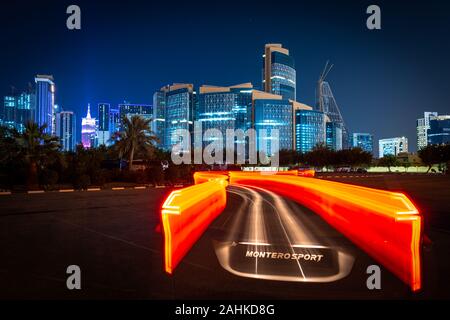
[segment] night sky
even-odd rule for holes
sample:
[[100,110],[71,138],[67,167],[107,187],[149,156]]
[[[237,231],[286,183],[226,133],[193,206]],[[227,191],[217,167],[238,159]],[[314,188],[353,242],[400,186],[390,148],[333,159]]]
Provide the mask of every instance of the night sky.
[[[407,135],[411,151],[416,150],[415,120],[423,115],[423,110],[450,114],[450,6],[444,1],[300,1],[186,1],[182,2],[172,1],[14,1],[1,4],[0,11],[0,33],[1,37],[0,64],[0,92],[2,96],[10,92],[10,85],[22,91],[36,74],[53,74],[57,86],[56,101],[65,110],[74,110],[77,114],[79,131],[81,119],[89,101],[95,116],[97,102],[108,102],[115,105],[124,101],[151,104],[153,92],[166,84],[177,82],[187,82],[196,84],[230,85],[249,81],[259,87],[261,83],[262,52],[265,43],[282,43],[295,58],[297,74],[297,100],[314,106],[316,82],[328,58],[335,66],[327,78],[349,129],[354,132],[369,132],[375,135],[375,146],[380,138]],[[66,7],[71,4],[80,5],[82,14],[82,30],[70,32],[66,27]],[[371,4],[381,5],[382,30],[369,31],[366,27],[366,7]]]

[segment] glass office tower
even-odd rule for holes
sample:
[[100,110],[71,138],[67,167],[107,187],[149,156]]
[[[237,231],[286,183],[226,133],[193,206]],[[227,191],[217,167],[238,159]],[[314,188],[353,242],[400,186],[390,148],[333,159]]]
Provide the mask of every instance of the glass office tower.
[[368,133],[353,133],[352,136],[352,147],[358,147],[362,149],[362,150],[370,153],[373,154],[373,135]]
[[153,98],[153,113],[152,130],[155,136],[157,137],[158,141],[157,145],[161,147],[164,145],[165,123],[166,101],[166,94],[169,90],[170,86],[165,86],[158,91],[154,93]]
[[106,145],[106,146],[110,145],[111,132],[110,131],[110,115],[111,117],[110,110],[110,104],[108,103],[99,103],[98,106],[98,131],[97,133],[98,145]]
[[[236,130],[240,129],[246,132],[251,126],[252,94],[253,87],[251,83],[247,83],[228,87],[204,86],[200,87],[197,110],[195,120],[201,122],[203,133],[209,129],[218,129],[222,134],[223,138],[226,139],[226,129]],[[243,140],[235,140],[235,143],[245,144],[245,139]],[[211,143],[211,141],[205,140],[204,145]],[[223,143],[225,148],[225,139]],[[234,149],[237,150],[237,145]]]
[[408,152],[408,139],[405,137],[396,137],[394,138],[380,139],[379,142],[379,158],[381,158],[387,155],[392,155],[396,156],[400,153],[404,152]]
[[336,151],[341,150],[342,150],[342,143],[343,139],[342,130],[342,126],[338,123],[336,123],[328,121],[327,123],[326,121],[326,146],[332,150]]
[[54,97],[55,91],[55,85],[53,81],[53,76],[49,75],[38,75],[35,77],[36,89],[36,106],[34,120],[37,124],[41,126],[47,123],[46,133],[51,134],[55,132],[54,121],[53,123],[55,111],[54,107],[55,101]]
[[[257,135],[257,150],[263,150],[268,156],[272,156],[277,150],[272,150],[272,145],[271,141],[275,138],[272,132],[273,129],[277,129],[279,133],[279,151],[284,149],[293,150],[293,106],[288,100],[282,99],[282,96],[271,95],[267,98],[257,97],[254,91],[253,109],[254,125]],[[262,130],[265,130],[266,136],[261,135]]]
[[436,145],[443,144],[450,144],[450,115],[440,115],[438,116],[430,117],[429,126],[431,127],[427,131],[428,144]]
[[70,111],[60,111],[56,116],[56,135],[60,138],[61,150],[64,151],[75,151],[76,145],[76,118],[74,112]]
[[1,107],[0,118],[0,124],[13,128],[21,132],[25,131],[25,126],[27,122],[33,120],[35,108],[35,94],[29,90],[16,95],[15,94],[4,97],[3,106]]
[[427,132],[430,127],[429,124],[430,117],[435,116],[439,115],[438,114],[437,112],[424,112],[424,117],[420,119],[417,119],[416,125],[417,141],[417,150],[419,150],[427,146],[428,143]]
[[179,129],[189,130],[190,134],[193,130],[193,118],[194,104],[196,104],[196,95],[193,89],[193,84],[172,84],[169,88],[166,94],[165,126],[164,141],[164,149],[171,150],[173,146],[181,142],[182,138],[174,133]]
[[124,117],[130,118],[135,115],[141,116],[142,118],[147,119],[152,119],[153,109],[151,105],[143,104],[138,104],[122,103],[124,104],[119,104],[119,112],[121,120]]
[[96,119],[91,117],[90,110],[90,106],[88,103],[87,116],[83,118],[82,119],[82,124],[81,133],[82,143],[84,148],[88,148],[95,147],[96,143]]
[[115,132],[120,131],[121,123],[120,113],[118,108],[110,108],[109,125],[110,132],[110,136],[112,136]]
[[316,110],[295,110],[295,144],[296,150],[303,153],[311,151],[316,145],[326,143],[326,117],[324,113]]
[[286,100],[296,100],[296,72],[294,59],[289,54],[289,50],[283,48],[281,44],[266,44],[263,57],[263,66],[262,71],[263,77],[262,82],[262,86],[266,92],[282,96]]

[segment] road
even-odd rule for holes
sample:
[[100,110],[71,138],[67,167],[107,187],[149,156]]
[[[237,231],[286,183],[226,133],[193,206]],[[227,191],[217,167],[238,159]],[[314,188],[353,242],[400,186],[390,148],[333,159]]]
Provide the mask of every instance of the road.
[[[368,290],[366,286],[366,267],[376,263],[312,212],[296,203],[259,189],[229,187],[227,208],[211,225],[170,277],[163,273],[162,249],[163,245],[158,209],[170,189],[159,189],[37,194],[33,195],[17,194],[0,197],[1,212],[0,217],[0,298],[55,299],[102,299],[106,298],[141,299],[216,299],[242,298],[249,299],[279,299],[410,298],[435,296],[434,286],[426,284],[427,291],[416,296],[412,295],[406,286],[386,270],[382,269],[382,290]],[[335,273],[328,263],[322,270],[316,262],[299,259],[267,261],[263,259],[235,259],[229,267],[220,260],[224,248],[237,255],[249,249],[257,249],[265,245],[271,246],[260,251],[287,252],[293,254],[327,255],[334,250],[341,250],[354,258],[349,275],[331,283],[315,282]],[[73,264],[79,265],[82,272],[82,290],[66,290],[66,267]],[[433,275],[435,266],[432,258],[426,265],[428,274]],[[286,273],[291,281],[270,280]],[[434,285],[435,279],[430,275],[427,280]],[[305,282],[314,278],[314,282]]]

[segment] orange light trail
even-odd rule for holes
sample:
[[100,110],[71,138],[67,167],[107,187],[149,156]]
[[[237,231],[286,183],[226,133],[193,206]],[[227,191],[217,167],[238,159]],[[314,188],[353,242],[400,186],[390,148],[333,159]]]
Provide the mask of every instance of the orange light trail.
[[224,209],[226,201],[225,187],[229,184],[248,185],[263,188],[294,200],[314,211],[332,226],[407,284],[415,291],[421,289],[421,268],[422,216],[406,194],[311,178],[316,173],[312,170],[291,170],[284,172],[226,172],[222,171],[196,172],[194,178],[196,185],[172,192],[164,203],[162,211],[165,239],[165,265],[167,273],[171,273],[208,226]]

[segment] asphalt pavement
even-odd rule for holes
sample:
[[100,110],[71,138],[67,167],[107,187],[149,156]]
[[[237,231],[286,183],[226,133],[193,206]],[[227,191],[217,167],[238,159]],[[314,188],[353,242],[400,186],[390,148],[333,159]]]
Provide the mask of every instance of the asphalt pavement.
[[[368,290],[366,284],[368,266],[377,263],[352,244],[314,213],[292,201],[284,199],[264,190],[245,187],[229,187],[227,208],[211,225],[170,277],[163,272],[163,243],[158,209],[170,189],[157,189],[35,194],[16,194],[0,197],[1,212],[0,217],[0,298],[41,299],[103,299],[107,298],[136,299],[343,299],[417,298],[427,297],[436,292],[431,284],[425,286],[432,289],[418,295],[411,294],[407,286],[382,267],[382,290]],[[66,286],[66,268],[72,264],[80,266],[82,275],[82,290],[68,290]],[[339,250],[351,257],[347,274],[331,282],[329,277],[336,275],[337,254]],[[224,247],[232,258],[228,266],[221,260]],[[260,255],[268,252],[277,254],[269,261]],[[244,257],[249,250],[257,253],[257,257]],[[426,263],[427,268],[434,268],[432,263]],[[296,258],[285,259],[287,253]],[[287,274],[290,279],[279,279]],[[435,283],[432,277],[428,277],[430,283]]]

